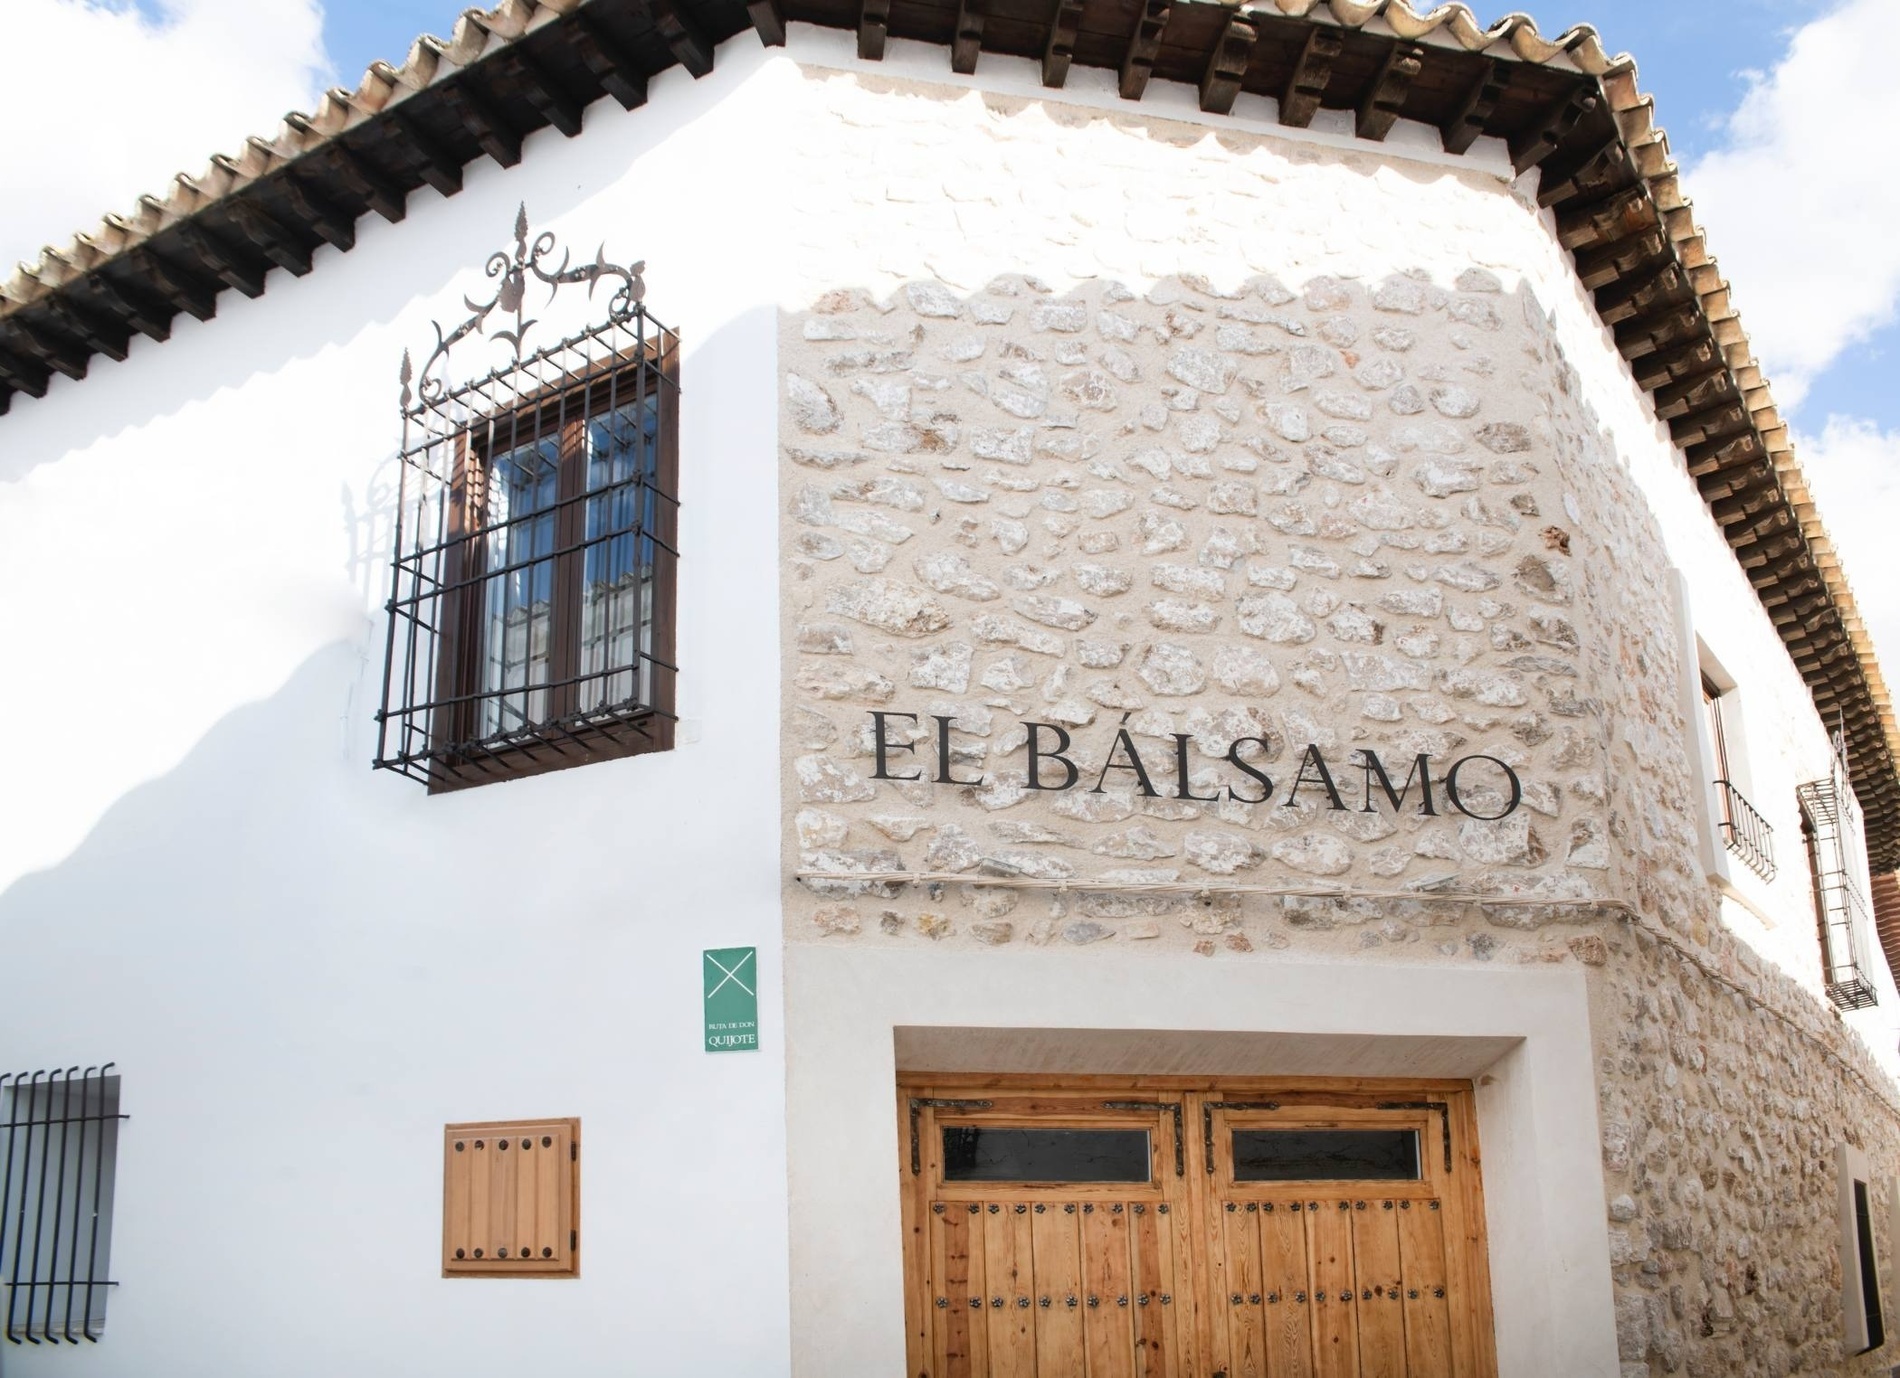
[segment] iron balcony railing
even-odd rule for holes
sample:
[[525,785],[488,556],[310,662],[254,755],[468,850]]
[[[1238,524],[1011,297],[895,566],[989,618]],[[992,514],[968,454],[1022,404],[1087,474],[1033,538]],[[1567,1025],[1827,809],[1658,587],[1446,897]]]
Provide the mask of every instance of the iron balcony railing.
[[1726,849],[1737,856],[1766,881],[1772,881],[1778,871],[1773,856],[1773,828],[1729,780],[1719,779],[1714,782],[1720,805],[1720,827]]
[[1845,1011],[1877,1005],[1877,993],[1870,980],[1866,957],[1870,912],[1864,891],[1861,826],[1857,804],[1845,768],[1845,753],[1837,733],[1835,768],[1830,778],[1801,784],[1796,793],[1812,830],[1808,840],[1817,921],[1820,929],[1825,987],[1831,1001]]

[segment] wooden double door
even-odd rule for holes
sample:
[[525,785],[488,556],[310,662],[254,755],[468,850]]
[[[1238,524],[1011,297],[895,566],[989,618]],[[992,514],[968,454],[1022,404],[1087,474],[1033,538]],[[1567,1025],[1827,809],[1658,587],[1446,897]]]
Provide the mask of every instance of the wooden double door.
[[1496,1369],[1475,1120],[1469,1083],[1294,1080],[1200,1081],[938,1076],[899,1088],[909,1373],[919,1378],[1495,1378]]

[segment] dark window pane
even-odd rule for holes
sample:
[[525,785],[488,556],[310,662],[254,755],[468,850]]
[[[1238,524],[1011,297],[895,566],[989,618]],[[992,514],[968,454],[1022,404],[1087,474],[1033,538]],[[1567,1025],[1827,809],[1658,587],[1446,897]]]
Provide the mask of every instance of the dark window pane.
[[944,1180],[955,1182],[1146,1182],[1150,1180],[1149,1133],[1145,1130],[1101,1130],[975,1126],[955,1126],[943,1128]]
[[1375,1180],[1420,1180],[1418,1133],[1414,1130],[1304,1129],[1249,1129],[1232,1133],[1236,1181]]

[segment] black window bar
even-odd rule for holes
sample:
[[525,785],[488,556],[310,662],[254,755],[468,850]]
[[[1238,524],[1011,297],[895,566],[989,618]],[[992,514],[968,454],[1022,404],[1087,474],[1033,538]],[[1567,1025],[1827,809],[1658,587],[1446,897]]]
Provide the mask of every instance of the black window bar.
[[[439,340],[419,371],[403,358],[401,475],[376,767],[392,769],[441,790],[671,746],[674,720],[673,606],[676,577],[678,338],[644,309],[643,265],[553,263],[555,240],[548,232],[529,240],[524,208],[517,220],[514,251],[492,255],[487,272],[499,280],[496,295]],[[613,286],[604,321],[524,354],[526,292],[578,283]],[[443,361],[457,341],[482,333],[495,313],[509,313],[491,333],[514,348],[512,364],[452,385],[443,378]]]
[[1821,945],[1825,987],[1830,1000],[1843,1011],[1867,1008],[1877,1004],[1877,994],[1864,970],[1870,910],[1865,894],[1862,825],[1848,775],[1843,735],[1833,734],[1833,763],[1830,778],[1798,785]]
[[5,1337],[13,1344],[97,1342],[104,1327],[107,1295],[118,1284],[107,1277],[119,1120],[119,1078],[110,1064],[0,1075],[0,1100],[5,1138],[0,1153],[0,1275],[7,1279]]
[[1773,881],[1778,871],[1773,855],[1773,828],[1728,779],[1718,779],[1714,782],[1720,805],[1719,824],[1725,846],[1766,881]]

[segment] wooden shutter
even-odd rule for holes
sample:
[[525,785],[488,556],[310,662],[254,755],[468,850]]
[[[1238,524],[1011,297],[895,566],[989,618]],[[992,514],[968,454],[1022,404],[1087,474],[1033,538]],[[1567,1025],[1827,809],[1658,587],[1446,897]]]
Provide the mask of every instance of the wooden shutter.
[[579,1123],[578,1119],[453,1124],[444,1128],[444,1276],[579,1276],[578,1167]]

